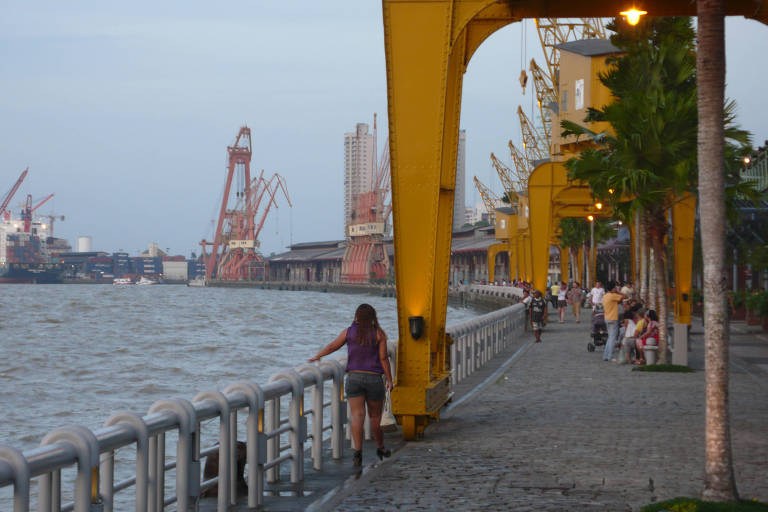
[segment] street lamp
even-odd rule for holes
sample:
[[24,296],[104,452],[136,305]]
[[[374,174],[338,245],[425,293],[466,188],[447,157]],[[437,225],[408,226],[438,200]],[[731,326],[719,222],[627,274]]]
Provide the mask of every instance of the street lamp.
[[647,11],[642,10],[638,10],[634,8],[624,11],[620,12],[620,15],[625,17],[628,23],[633,26],[637,25],[639,21],[641,16],[647,14]]
[[586,217],[590,224],[590,251],[588,269],[588,282],[592,282],[595,280],[595,276],[592,276],[593,268],[594,267],[593,262],[594,260],[596,263],[595,253],[594,230],[595,218],[591,214]]

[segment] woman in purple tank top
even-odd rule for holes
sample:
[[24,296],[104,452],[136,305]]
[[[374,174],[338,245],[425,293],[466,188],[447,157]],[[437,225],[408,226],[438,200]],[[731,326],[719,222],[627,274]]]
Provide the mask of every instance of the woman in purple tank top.
[[[345,392],[350,403],[352,436],[356,450],[353,457],[354,466],[362,466],[363,424],[367,407],[371,430],[377,445],[377,454],[380,459],[391,456],[390,450],[384,447],[383,434],[380,423],[386,391],[393,388],[390,364],[387,353],[387,336],[378,323],[375,309],[368,304],[361,304],[356,310],[354,322],[340,333],[334,341],[329,344],[308,361],[313,362],[336,351],[346,344],[348,350],[347,373]],[[383,381],[382,376],[386,377],[386,389]]]

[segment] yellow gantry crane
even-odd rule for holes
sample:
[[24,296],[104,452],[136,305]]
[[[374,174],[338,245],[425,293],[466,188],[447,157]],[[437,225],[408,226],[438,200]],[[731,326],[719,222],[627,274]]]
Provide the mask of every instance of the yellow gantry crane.
[[495,194],[491,190],[491,189],[484,184],[474,175],[474,182],[488,213],[489,217],[489,223],[493,224],[495,216],[494,212],[502,200]]

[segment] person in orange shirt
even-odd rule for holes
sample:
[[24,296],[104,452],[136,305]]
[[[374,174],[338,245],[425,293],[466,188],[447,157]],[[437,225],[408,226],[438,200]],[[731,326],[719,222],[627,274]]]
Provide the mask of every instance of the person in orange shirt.
[[619,292],[619,288],[617,284],[613,283],[609,283],[608,287],[609,291],[603,296],[602,300],[605,316],[605,320],[608,333],[608,337],[603,356],[603,361],[610,361],[613,356],[613,352],[617,341],[619,329],[619,303],[627,297],[627,296]]

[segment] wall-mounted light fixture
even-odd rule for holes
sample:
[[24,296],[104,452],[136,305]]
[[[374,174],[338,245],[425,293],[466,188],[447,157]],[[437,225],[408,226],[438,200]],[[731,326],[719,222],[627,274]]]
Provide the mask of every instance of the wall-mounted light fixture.
[[412,336],[415,341],[419,339],[423,333],[424,329],[424,318],[421,316],[413,316],[409,318],[409,329]]

